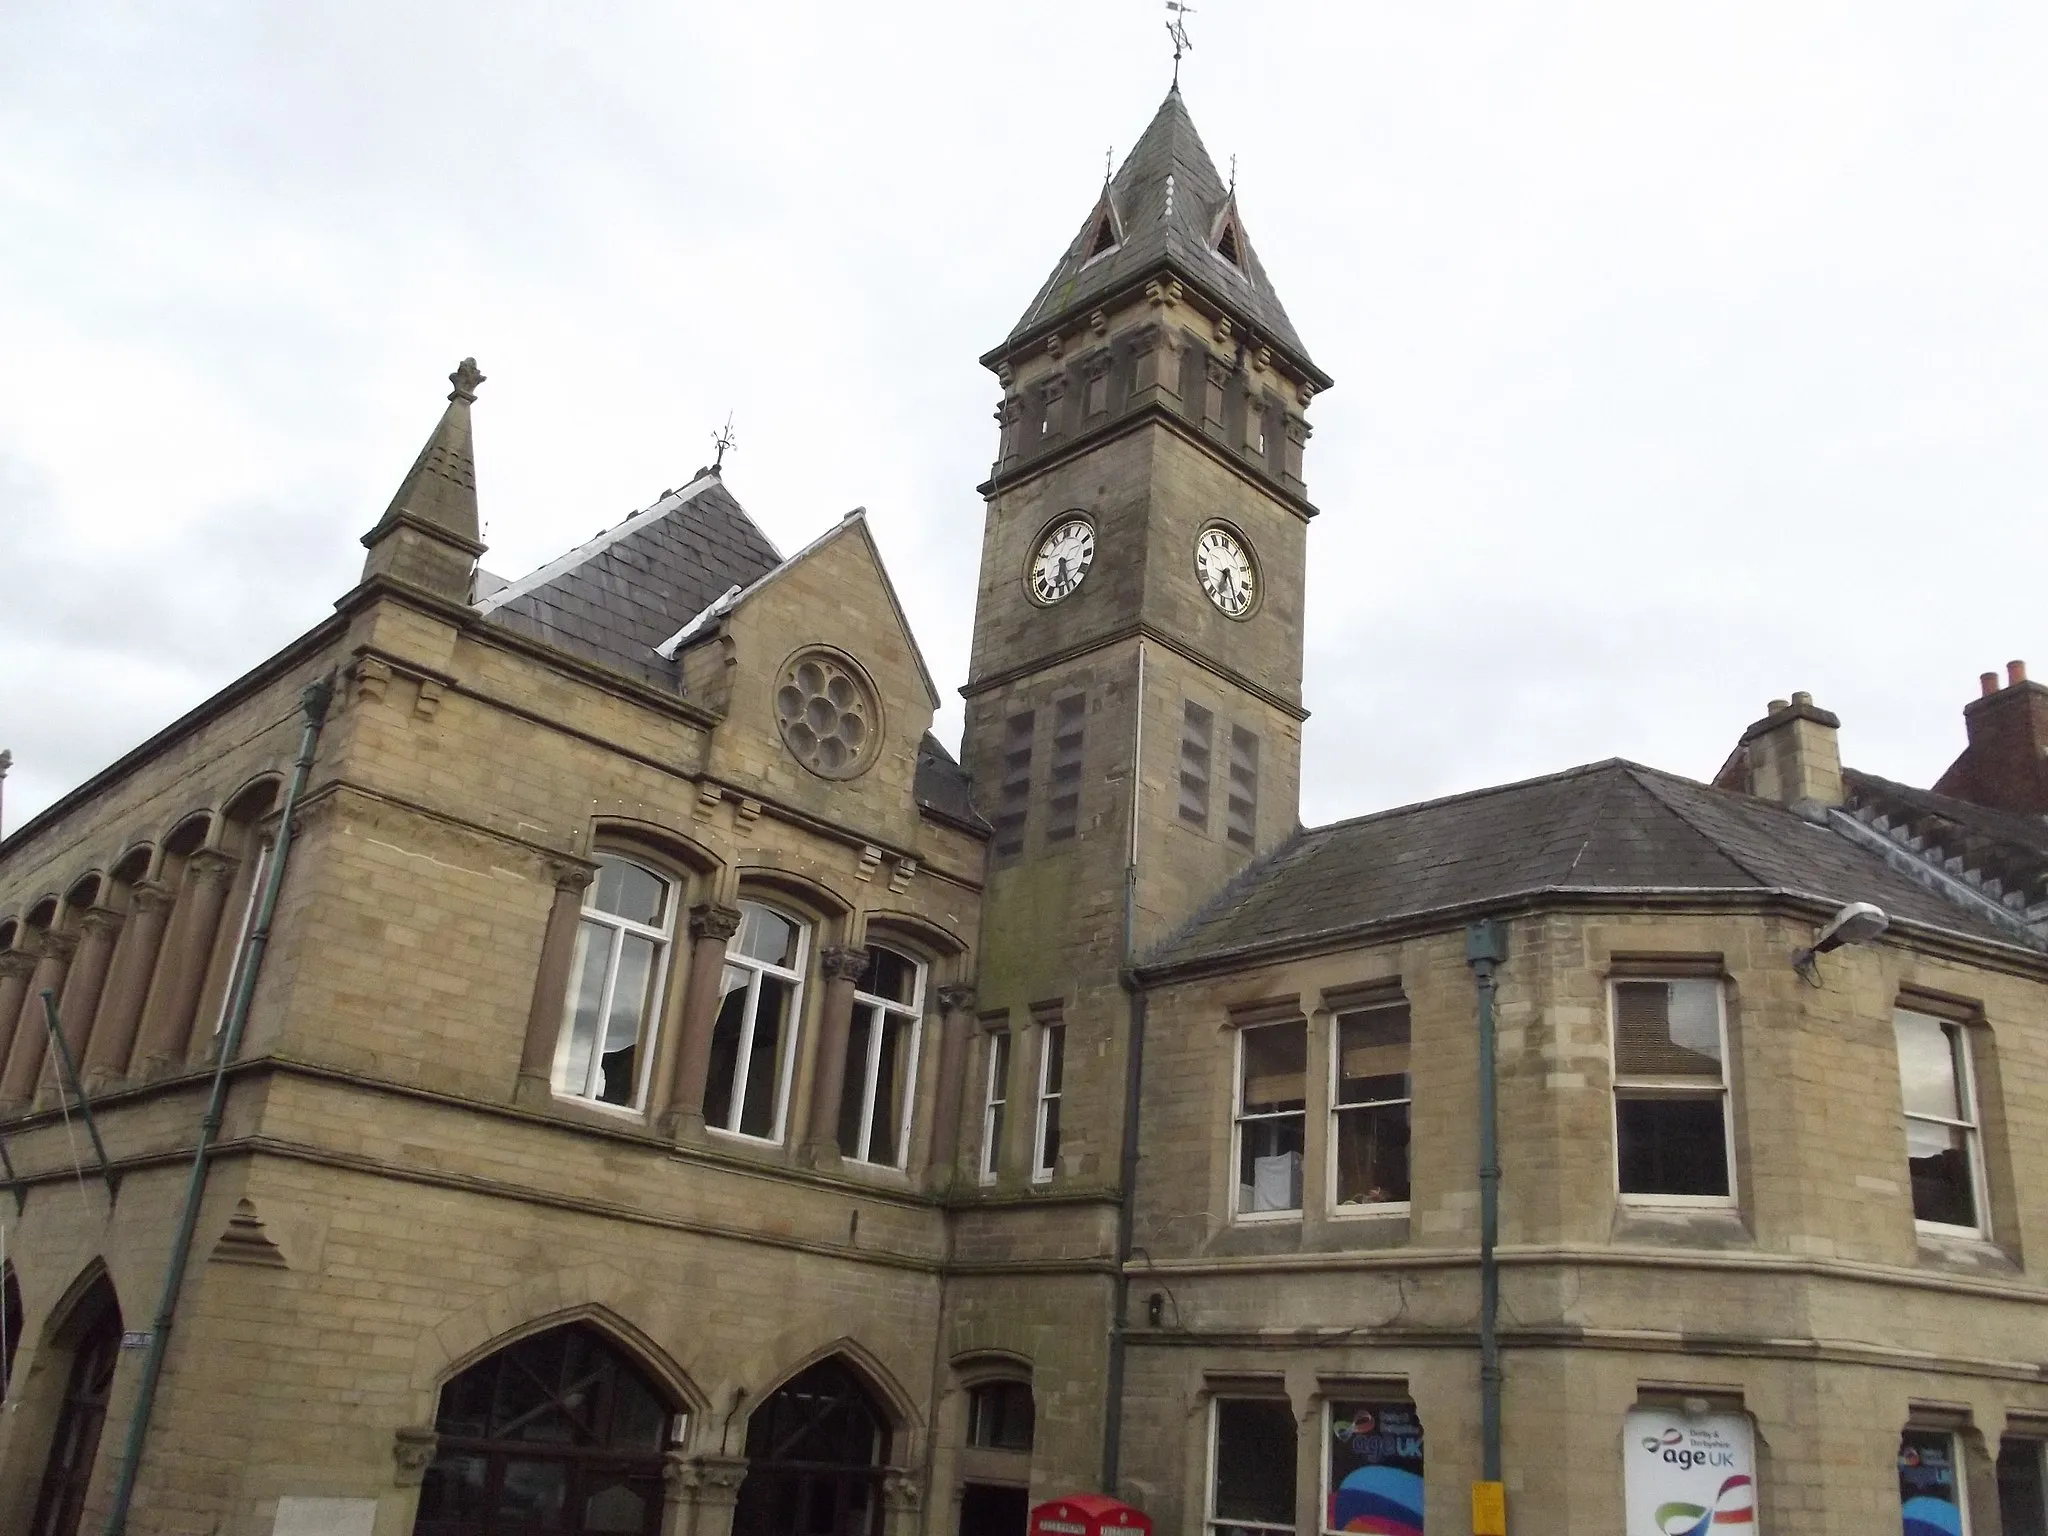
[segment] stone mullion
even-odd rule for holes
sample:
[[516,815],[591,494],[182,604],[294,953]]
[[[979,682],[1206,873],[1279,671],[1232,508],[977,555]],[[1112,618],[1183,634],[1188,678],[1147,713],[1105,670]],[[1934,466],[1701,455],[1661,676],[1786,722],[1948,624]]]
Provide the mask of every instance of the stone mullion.
[[955,985],[939,989],[940,1035],[933,1111],[930,1162],[937,1188],[949,1187],[956,1178],[965,1085],[964,1074],[977,994],[972,987]]
[[551,1100],[553,1065],[564,1020],[585,892],[596,872],[591,865],[559,864],[555,870],[555,893],[546,924],[514,1092],[515,1101],[532,1109],[546,1105]]
[[43,935],[39,957],[16,1016],[12,1047],[0,1083],[0,1104],[17,1105],[30,1100],[36,1092],[49,1043],[42,994],[45,990],[61,994],[64,978],[79,941],[77,933],[55,932]]
[[703,1109],[713,1032],[722,998],[721,982],[728,942],[740,927],[741,913],[737,908],[708,904],[692,908],[687,919],[691,942],[690,960],[679,1024],[680,1037],[673,1055],[667,1110],[661,1121],[666,1132],[677,1139],[701,1138],[705,1126]]
[[835,1162],[839,1158],[838,1125],[845,1086],[846,1056],[857,981],[867,965],[865,950],[830,946],[820,953],[820,969],[825,981],[810,1112],[809,1135],[803,1156],[812,1164]]
[[80,920],[80,940],[59,1000],[59,1016],[63,1040],[82,1082],[84,1057],[124,916],[121,912],[96,906],[83,914]]
[[100,1005],[80,1071],[88,1092],[127,1073],[140,1018],[173,903],[173,892],[156,881],[139,881],[132,888],[132,910],[113,952],[109,974],[101,994]]
[[218,850],[202,849],[189,858],[161,951],[161,964],[146,1007],[137,1049],[139,1069],[144,1072],[159,1072],[182,1065],[236,862],[232,856]]

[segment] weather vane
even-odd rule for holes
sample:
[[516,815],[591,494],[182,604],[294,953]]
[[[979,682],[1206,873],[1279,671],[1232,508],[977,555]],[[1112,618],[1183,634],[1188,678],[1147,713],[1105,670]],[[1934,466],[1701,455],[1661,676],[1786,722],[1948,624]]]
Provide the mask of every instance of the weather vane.
[[713,434],[716,453],[714,461],[714,468],[722,468],[723,455],[737,444],[734,433],[732,412],[729,412],[727,421],[724,426]]
[[1166,9],[1172,15],[1166,24],[1174,51],[1173,85],[1177,88],[1180,63],[1184,53],[1192,50],[1192,44],[1187,34],[1185,18],[1194,13],[1194,8],[1177,0],[1166,0]]

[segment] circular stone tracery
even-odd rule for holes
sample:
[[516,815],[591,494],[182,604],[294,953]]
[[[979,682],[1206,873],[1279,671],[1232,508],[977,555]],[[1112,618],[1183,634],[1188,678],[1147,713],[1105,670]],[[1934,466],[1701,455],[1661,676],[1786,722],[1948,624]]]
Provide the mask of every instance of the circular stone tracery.
[[863,771],[878,731],[878,709],[868,685],[846,661],[826,653],[813,651],[799,655],[787,665],[775,697],[777,719],[786,744],[802,765],[824,777],[845,778]]

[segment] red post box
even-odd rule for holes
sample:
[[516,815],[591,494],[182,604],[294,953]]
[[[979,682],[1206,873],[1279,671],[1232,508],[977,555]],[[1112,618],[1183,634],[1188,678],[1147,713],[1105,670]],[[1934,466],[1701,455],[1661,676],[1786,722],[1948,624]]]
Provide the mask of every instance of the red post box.
[[1137,1509],[1105,1495],[1084,1493],[1065,1496],[1041,1503],[1030,1511],[1028,1536],[1153,1536],[1153,1525],[1149,1516]]

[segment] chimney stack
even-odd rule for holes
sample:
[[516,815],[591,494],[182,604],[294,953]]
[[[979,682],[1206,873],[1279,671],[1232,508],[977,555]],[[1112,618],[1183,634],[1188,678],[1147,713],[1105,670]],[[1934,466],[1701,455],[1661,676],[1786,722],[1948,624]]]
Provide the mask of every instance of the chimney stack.
[[2007,664],[2005,687],[2000,687],[1997,672],[1980,674],[1981,696],[1964,707],[1968,743],[1965,750],[1934,785],[1934,791],[1996,810],[2048,816],[2048,687],[2028,679],[2025,661],[2016,658]]
[[1766,715],[1745,730],[1734,761],[1716,782],[1792,808],[1811,818],[1818,818],[1826,808],[1842,805],[1844,797],[1838,735],[1840,721],[1836,715],[1815,705],[1810,693],[1796,691],[1789,700],[1771,700]]

